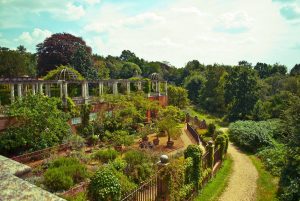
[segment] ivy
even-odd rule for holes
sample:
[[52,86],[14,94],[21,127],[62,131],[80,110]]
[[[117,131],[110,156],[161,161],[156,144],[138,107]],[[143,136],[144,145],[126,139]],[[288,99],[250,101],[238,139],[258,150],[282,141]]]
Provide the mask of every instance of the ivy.
[[202,151],[198,145],[189,145],[185,151],[184,152],[184,157],[186,158],[191,157],[193,161],[193,172],[191,176],[191,182],[192,182],[197,186],[199,180],[201,176],[200,169],[201,171],[201,163],[202,155]]

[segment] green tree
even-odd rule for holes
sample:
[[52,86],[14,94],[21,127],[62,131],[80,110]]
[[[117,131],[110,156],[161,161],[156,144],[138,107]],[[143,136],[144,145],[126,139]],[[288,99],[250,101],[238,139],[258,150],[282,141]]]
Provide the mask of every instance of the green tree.
[[290,74],[291,75],[293,76],[300,75],[300,64],[297,64],[291,69]]
[[133,77],[135,75],[139,75],[141,74],[141,70],[139,66],[134,63],[130,62],[125,62],[123,65],[119,75],[121,76],[118,78],[127,79]]
[[263,79],[270,76],[271,74],[272,66],[265,63],[261,63],[259,62],[255,65],[254,69],[258,72],[259,77]]
[[181,87],[177,87],[172,85],[169,85],[168,88],[168,103],[171,105],[173,105],[180,108],[185,108],[188,104],[189,103],[188,94],[187,90]]
[[258,79],[256,75],[255,71],[248,67],[236,66],[231,71],[226,77],[225,84],[225,100],[228,106],[229,111],[228,115],[228,119],[231,121],[247,119],[251,113],[255,104],[258,99]]
[[226,73],[225,69],[221,66],[208,66],[206,69],[206,80],[205,85],[200,92],[200,105],[207,111],[211,113],[218,114],[224,114],[226,110],[224,96],[224,78],[227,73]]
[[287,67],[284,65],[278,64],[280,63],[275,63],[272,68],[271,73],[273,74],[277,74],[275,73],[279,74],[284,75],[287,73]]
[[200,74],[195,74],[185,78],[184,85],[184,86],[188,91],[188,96],[190,100],[194,103],[199,103],[199,97],[200,91],[205,85],[206,79]]
[[288,146],[287,160],[281,174],[280,181],[280,189],[279,187],[280,200],[291,201],[295,201],[300,199],[300,183],[299,185],[300,177],[300,100],[294,104],[286,111],[284,116],[285,124],[285,129],[287,134]]

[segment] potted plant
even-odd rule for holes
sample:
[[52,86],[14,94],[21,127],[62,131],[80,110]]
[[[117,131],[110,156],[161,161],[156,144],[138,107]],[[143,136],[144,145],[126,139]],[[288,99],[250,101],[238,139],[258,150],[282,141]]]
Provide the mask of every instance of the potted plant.
[[172,117],[168,116],[164,117],[163,117],[159,123],[159,128],[160,130],[164,130],[167,134],[168,138],[167,144],[167,148],[172,148],[174,144],[174,141],[171,140],[171,138],[175,138],[174,139],[178,138],[181,134],[180,130],[178,129],[176,120]]
[[158,134],[157,134],[155,139],[153,139],[153,143],[155,146],[159,145],[159,141],[160,142]]
[[124,147],[122,146],[130,146],[134,141],[133,136],[130,136],[128,132],[123,130],[116,130],[118,131],[114,131],[112,135],[113,135],[113,138],[112,138],[114,145],[115,150],[120,151],[122,151]]

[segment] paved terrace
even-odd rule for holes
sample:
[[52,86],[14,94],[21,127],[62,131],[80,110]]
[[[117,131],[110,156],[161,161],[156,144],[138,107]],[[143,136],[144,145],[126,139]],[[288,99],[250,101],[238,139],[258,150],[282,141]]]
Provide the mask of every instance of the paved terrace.
[[22,164],[10,159],[0,155],[0,201],[7,201],[5,200],[15,201],[65,201],[65,200],[26,181],[18,177],[32,170],[30,167]]

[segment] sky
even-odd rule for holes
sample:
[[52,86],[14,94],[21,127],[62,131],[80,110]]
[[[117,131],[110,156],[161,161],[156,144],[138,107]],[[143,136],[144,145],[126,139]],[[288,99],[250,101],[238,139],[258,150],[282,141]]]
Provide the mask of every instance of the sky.
[[273,64],[277,62],[286,65],[290,70],[296,63],[300,63],[300,0],[169,0],[0,0],[0,46],[14,49],[19,45],[23,45],[31,52],[35,52],[36,45],[54,33],[66,32],[83,38],[92,49],[94,53],[104,56],[110,55],[119,56],[124,49],[131,50],[138,56],[150,61],[167,61],[177,67],[183,67],[188,61],[196,59],[205,64],[211,64],[215,63],[233,65],[244,59],[252,63],[263,62]]

